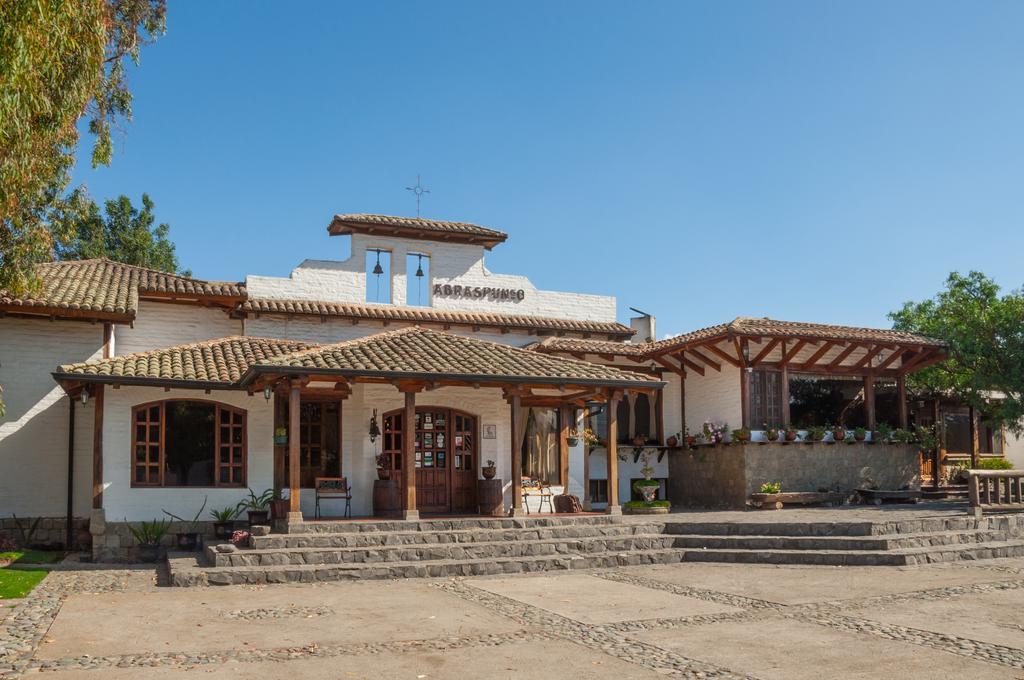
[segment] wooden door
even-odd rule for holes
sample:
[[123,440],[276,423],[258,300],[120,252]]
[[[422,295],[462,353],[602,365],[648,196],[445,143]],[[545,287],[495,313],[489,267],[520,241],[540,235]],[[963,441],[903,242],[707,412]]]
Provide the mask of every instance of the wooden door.
[[451,411],[451,440],[452,512],[458,513],[475,513],[477,509],[476,489],[477,485],[477,452],[476,417],[457,411]]

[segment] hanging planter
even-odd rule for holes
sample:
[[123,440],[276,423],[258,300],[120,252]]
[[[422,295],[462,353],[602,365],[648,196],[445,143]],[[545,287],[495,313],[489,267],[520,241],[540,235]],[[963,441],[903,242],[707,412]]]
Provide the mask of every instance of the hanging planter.
[[288,438],[287,429],[283,427],[275,428],[273,440],[274,439],[274,446],[287,446],[288,442]]

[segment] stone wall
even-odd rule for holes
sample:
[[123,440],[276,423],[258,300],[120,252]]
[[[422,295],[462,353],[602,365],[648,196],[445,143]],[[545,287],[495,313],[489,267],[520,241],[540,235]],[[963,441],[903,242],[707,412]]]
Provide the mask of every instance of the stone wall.
[[920,488],[920,464],[917,449],[910,445],[854,443],[827,444],[818,442],[809,444],[756,444],[704,447],[669,455],[669,497],[674,505],[689,507],[716,507],[743,508],[750,494],[758,491],[764,482],[780,482],[784,491],[836,490],[853,495],[856,487],[874,485],[881,489]]
[[[92,554],[95,562],[139,563],[138,548],[129,528],[129,524],[124,522],[104,522],[94,519],[91,528],[93,537]],[[169,529],[162,539],[160,545],[165,549],[174,549],[177,539],[176,532],[190,530],[186,523],[171,522]],[[213,522],[201,521],[196,524],[204,542],[214,539]],[[244,517],[235,522],[235,529],[248,529],[248,525]],[[134,522],[130,524],[139,525]]]
[[[22,539],[22,530],[29,532],[38,518],[38,522],[28,540],[28,546],[50,546],[66,548],[66,518],[62,517],[8,517],[0,518],[0,534],[9,538],[20,544]],[[81,518],[75,517],[72,522],[72,549],[82,548],[79,543],[80,533],[87,529],[89,524],[88,518]]]

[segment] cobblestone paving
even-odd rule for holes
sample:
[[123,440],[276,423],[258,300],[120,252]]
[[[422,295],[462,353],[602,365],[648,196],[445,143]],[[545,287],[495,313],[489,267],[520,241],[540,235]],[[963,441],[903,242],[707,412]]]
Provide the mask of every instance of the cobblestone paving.
[[[99,656],[82,655],[56,659],[39,659],[32,657],[58,614],[64,598],[72,594],[117,592],[157,589],[154,571],[110,570],[55,570],[0,623],[0,678],[19,677],[27,671],[56,671],[53,677],[59,680],[63,671],[111,668],[207,668],[228,662],[283,663],[297,659],[366,655],[436,653],[444,650],[530,644],[542,641],[569,642],[670,677],[691,678],[749,678],[753,676],[681,654],[635,638],[629,634],[662,629],[684,629],[728,622],[755,626],[768,619],[781,617],[870,638],[879,638],[944,652],[1006,669],[1024,669],[1024,650],[967,637],[862,618],[871,608],[894,604],[944,600],[1024,589],[1024,563],[980,564],[970,566],[996,580],[860,598],[854,593],[847,599],[788,605],[708,589],[663,582],[634,571],[602,570],[589,572],[593,577],[738,608],[742,611],[590,624],[477,587],[479,579],[462,578],[433,582],[433,587],[521,624],[522,629],[503,633],[458,635],[425,639],[343,644],[312,644],[297,647],[241,648],[206,651],[178,651]],[[294,619],[299,626],[302,620],[336,613],[328,607],[290,605],[285,607],[257,607],[222,610],[220,618],[255,623],[265,619]],[[249,593],[238,602],[258,604],[258,594]],[[880,567],[879,578],[884,578],[886,567]]]

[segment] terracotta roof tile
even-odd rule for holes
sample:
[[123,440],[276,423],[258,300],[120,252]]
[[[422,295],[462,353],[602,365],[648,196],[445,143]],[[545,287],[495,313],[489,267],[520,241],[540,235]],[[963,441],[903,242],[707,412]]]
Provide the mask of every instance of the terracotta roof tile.
[[506,240],[508,235],[501,231],[465,222],[444,221],[415,217],[405,217],[370,214],[337,214],[328,227],[329,234],[336,235],[358,233],[391,233],[395,235],[445,241],[477,242],[490,248]]
[[157,294],[165,296],[244,298],[245,294],[244,284],[205,281],[129,265],[105,259],[45,263],[37,266],[37,272],[42,284],[41,290],[35,295],[17,298],[0,291],[0,307],[8,311],[60,314],[70,312],[91,313],[107,317],[133,318],[137,311],[140,294]]
[[254,372],[272,372],[276,368],[288,368],[356,376],[369,375],[431,379],[458,377],[465,380],[522,382],[537,381],[573,384],[587,384],[657,386],[661,384],[647,376],[579,360],[548,356],[512,346],[416,327],[410,327],[331,345],[324,345],[261,363],[253,368]]
[[264,299],[249,298],[240,305],[240,309],[245,312],[290,314],[324,316],[383,321],[395,321],[413,323],[433,323],[466,326],[514,328],[538,332],[568,332],[580,334],[597,334],[625,339],[633,335],[633,330],[619,323],[561,319],[521,315],[450,311],[437,309],[338,303],[319,301]]
[[125,378],[127,382],[157,383],[162,382],[189,382],[235,386],[251,365],[314,347],[312,343],[241,336],[233,336],[214,340],[153,350],[98,360],[60,366],[55,373],[56,377],[85,379],[96,378]]

